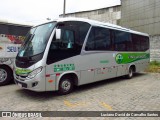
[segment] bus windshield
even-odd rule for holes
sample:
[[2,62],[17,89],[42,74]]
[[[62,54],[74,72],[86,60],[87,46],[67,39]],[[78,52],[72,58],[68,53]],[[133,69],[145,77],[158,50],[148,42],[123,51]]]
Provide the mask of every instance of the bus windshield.
[[27,36],[24,43],[21,48],[18,54],[18,57],[31,57],[41,53],[44,52],[46,46],[50,35],[52,31],[55,26],[56,22],[51,22],[53,23],[49,23],[38,26],[32,28],[27,35]]

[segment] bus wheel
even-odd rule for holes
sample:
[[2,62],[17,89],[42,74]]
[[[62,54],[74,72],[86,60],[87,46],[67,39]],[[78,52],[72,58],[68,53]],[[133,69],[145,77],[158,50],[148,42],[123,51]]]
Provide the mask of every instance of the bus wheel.
[[59,91],[57,92],[61,95],[64,95],[70,93],[73,89],[73,83],[70,78],[71,77],[62,77],[59,84]]
[[128,75],[126,76],[129,80],[130,79],[133,77],[134,71],[133,67],[130,67],[128,73]]
[[4,66],[0,66],[0,86],[5,85],[9,83],[10,83],[10,82],[12,78],[12,70],[11,72],[10,68]]

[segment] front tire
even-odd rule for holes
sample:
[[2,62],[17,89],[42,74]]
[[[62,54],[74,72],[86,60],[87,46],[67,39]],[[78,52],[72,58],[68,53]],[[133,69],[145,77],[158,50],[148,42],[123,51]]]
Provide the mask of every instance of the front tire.
[[12,76],[12,70],[11,72],[10,68],[4,66],[0,66],[0,86],[5,85],[11,82]]
[[73,88],[73,82],[72,82],[70,77],[62,77],[59,84],[59,88],[58,93],[61,95],[70,94],[68,93],[72,92]]

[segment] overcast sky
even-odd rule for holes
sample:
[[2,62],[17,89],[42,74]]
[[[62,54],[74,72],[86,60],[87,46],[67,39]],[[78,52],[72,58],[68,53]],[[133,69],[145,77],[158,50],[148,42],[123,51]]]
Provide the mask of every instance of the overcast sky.
[[[36,23],[46,20],[46,18],[50,18],[53,19],[58,18],[60,14],[63,14],[63,1],[65,0],[0,0],[0,19],[9,19],[17,21],[27,22],[31,22]],[[120,0],[66,0],[66,13],[70,13],[74,12],[90,10],[102,8],[120,4]]]

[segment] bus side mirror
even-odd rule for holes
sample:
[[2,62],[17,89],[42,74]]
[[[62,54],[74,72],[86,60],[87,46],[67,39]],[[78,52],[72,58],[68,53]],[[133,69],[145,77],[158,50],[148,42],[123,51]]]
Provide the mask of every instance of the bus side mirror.
[[56,39],[61,39],[61,29],[56,29]]

